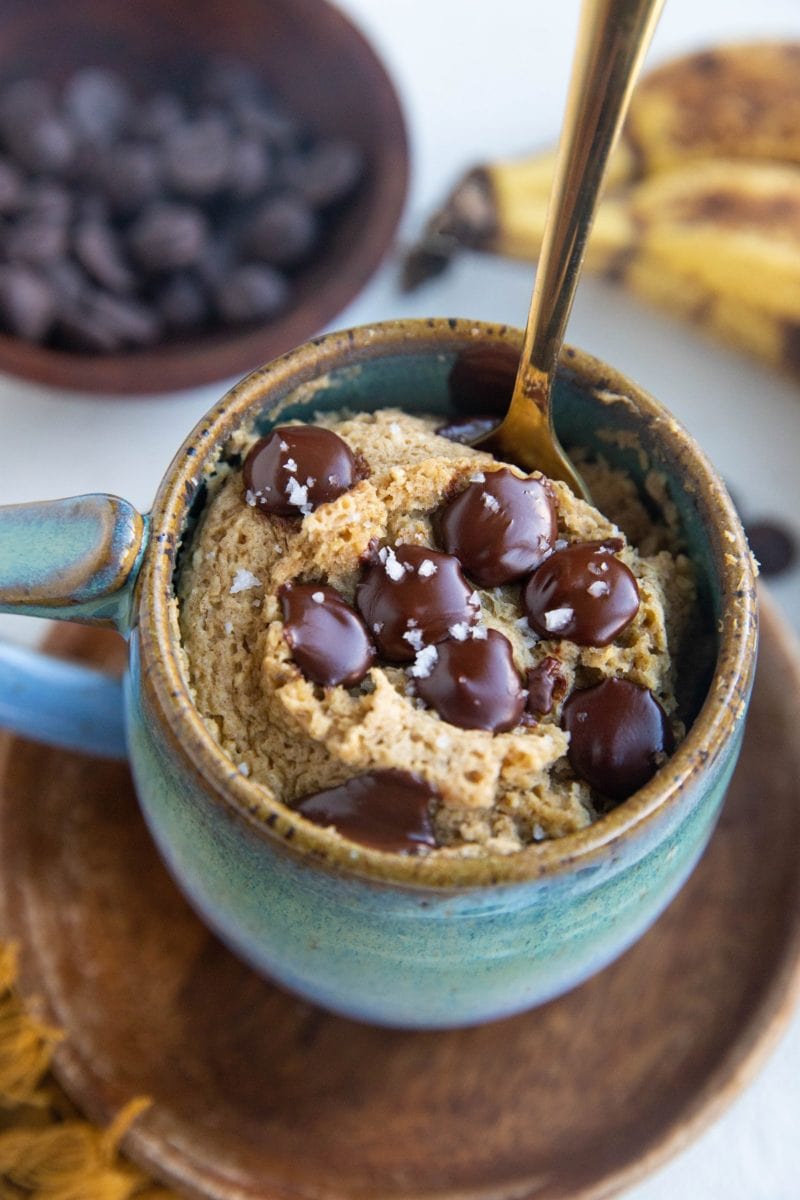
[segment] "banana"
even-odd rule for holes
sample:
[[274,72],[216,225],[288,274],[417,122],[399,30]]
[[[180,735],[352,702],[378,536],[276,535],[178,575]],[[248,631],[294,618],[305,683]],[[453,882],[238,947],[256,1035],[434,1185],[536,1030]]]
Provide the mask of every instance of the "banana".
[[[681,58],[649,74],[638,87],[620,143],[614,153],[587,250],[585,269],[624,285],[634,294],[774,366],[800,374],[800,43],[759,43],[722,48]],[[555,153],[547,153],[480,166],[468,172],[428,224],[421,240],[405,260],[404,285],[408,289],[443,269],[461,246],[533,261],[540,251]]]

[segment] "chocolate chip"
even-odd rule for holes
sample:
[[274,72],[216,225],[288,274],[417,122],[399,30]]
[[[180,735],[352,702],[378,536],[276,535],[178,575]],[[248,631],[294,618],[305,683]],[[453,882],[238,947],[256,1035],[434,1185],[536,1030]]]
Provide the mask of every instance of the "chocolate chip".
[[24,217],[5,230],[2,239],[2,247],[5,255],[10,261],[18,260],[34,265],[46,264],[63,257],[67,247],[67,231],[65,225],[36,215]]
[[135,277],[124,260],[119,239],[108,224],[99,220],[85,219],[76,224],[72,237],[74,255],[78,262],[97,283],[115,293],[124,293],[132,291],[135,285]]
[[231,141],[228,160],[228,177],[227,184],[234,196],[240,199],[250,199],[261,193],[269,182],[272,171],[270,156],[264,144],[254,136],[240,135]]
[[564,704],[561,723],[570,735],[569,760],[576,773],[602,795],[618,802],[629,797],[647,782],[674,748],[674,740],[666,713],[651,692],[627,680],[610,678],[595,686],[574,692]]
[[159,311],[168,327],[177,331],[192,329],[202,324],[209,316],[209,306],[205,290],[199,281],[188,273],[177,273],[168,279],[161,290],[157,293],[156,302]]
[[13,123],[7,124],[2,132],[7,150],[21,166],[37,172],[61,173],[70,165],[77,148],[74,134],[68,123],[58,115],[45,113],[40,115],[28,115]]
[[204,119],[191,121],[173,128],[166,136],[164,144],[164,173],[167,183],[179,194],[195,199],[212,196],[224,186],[229,177],[230,134],[224,121],[215,115],[210,115]]
[[639,606],[639,593],[635,578],[627,566],[613,555],[619,541],[575,543],[553,553],[534,572],[524,590],[523,601],[530,626],[541,638],[566,638],[580,645],[603,646],[613,641],[635,617]]
[[552,656],[547,656],[527,671],[527,712],[536,717],[545,716],[552,712],[555,701],[566,689],[567,682],[560,660]]
[[348,140],[330,138],[311,146],[304,152],[286,158],[281,165],[281,179],[290,190],[298,192],[313,207],[324,207],[342,201],[355,190],[364,173],[364,157],[359,148]]
[[298,667],[306,678],[325,687],[340,685],[350,687],[360,683],[374,662],[375,651],[361,618],[334,588],[312,584],[286,584],[279,591],[284,623],[284,636]]
[[524,697],[508,639],[494,629],[485,630],[483,638],[467,635],[460,640],[447,640],[438,645],[436,659],[429,673],[416,679],[415,688],[420,697],[438,712],[443,720],[465,729],[481,729],[497,732],[508,730],[518,725],[524,709]]
[[128,127],[129,132],[133,137],[154,140],[161,139],[185,119],[185,106],[179,97],[171,92],[158,93],[141,101],[131,116]]
[[221,283],[216,290],[215,298],[218,312],[225,321],[237,323],[272,317],[286,305],[289,293],[289,286],[285,277],[278,271],[264,264],[245,264],[234,269]]
[[98,180],[115,211],[124,215],[132,215],[145,205],[158,198],[162,185],[162,163],[158,152],[150,145],[139,142],[129,142],[110,147],[97,172]]
[[352,487],[361,477],[356,459],[346,442],[332,431],[316,426],[298,426],[278,427],[252,447],[245,460],[243,471],[245,498],[251,505],[272,514],[287,516],[298,516],[334,499]]
[[88,67],[76,71],[66,83],[63,93],[64,106],[80,136],[95,141],[107,141],[112,139],[122,127],[131,108],[132,100],[128,85],[116,72],[100,67]]
[[293,806],[307,819],[321,826],[333,826],[341,836],[384,852],[405,854],[416,853],[436,846],[431,813],[432,806],[440,799],[437,789],[414,774],[395,770],[377,770],[348,780],[342,785],[301,798]]
[[423,670],[428,658],[434,659],[428,648],[453,635],[453,629],[467,630],[479,620],[480,600],[467,581],[456,558],[423,546],[400,544],[378,549],[376,560],[368,566],[356,592],[356,603],[382,654],[391,661],[406,662],[417,658],[418,669]]
[[475,416],[456,419],[436,429],[437,434],[451,441],[468,445],[489,434],[498,424],[498,418],[487,416]]
[[760,566],[761,574],[765,577],[772,577],[782,574],[795,564],[798,554],[797,538],[788,528],[774,521],[747,523],[746,532],[751,549]]
[[505,467],[496,471],[478,470],[462,492],[438,511],[438,526],[445,551],[459,558],[466,573],[483,586],[497,586],[522,577],[541,563],[551,551],[557,534],[557,516],[552,491],[543,480],[531,477],[521,478]]
[[28,215],[51,221],[55,224],[67,225],[73,214],[74,205],[72,195],[66,186],[50,180],[36,180],[26,187],[21,207]]
[[11,333],[30,340],[37,340],[45,335],[51,326],[55,315],[56,306],[53,288],[42,276],[21,265],[0,265],[0,325]]
[[4,158],[0,157],[0,214],[15,213],[22,205],[24,191],[23,176],[14,164]]
[[259,97],[251,96],[241,96],[231,99],[231,111],[240,132],[255,136],[264,141],[267,146],[277,151],[293,149],[300,137],[300,130],[297,122],[292,115],[281,110],[274,104]]
[[279,195],[261,204],[248,224],[244,237],[246,249],[255,257],[272,265],[286,267],[293,266],[308,256],[318,237],[318,224],[316,216],[308,203],[299,196]]
[[96,290],[84,295],[75,302],[65,304],[59,313],[59,329],[66,344],[79,348],[109,352],[120,348],[149,345],[156,341],[160,332],[160,321],[154,310],[135,301]]
[[132,253],[138,262],[148,270],[161,272],[191,266],[202,257],[208,233],[207,219],[198,208],[161,202],[149,206],[136,221],[130,231],[129,240]]

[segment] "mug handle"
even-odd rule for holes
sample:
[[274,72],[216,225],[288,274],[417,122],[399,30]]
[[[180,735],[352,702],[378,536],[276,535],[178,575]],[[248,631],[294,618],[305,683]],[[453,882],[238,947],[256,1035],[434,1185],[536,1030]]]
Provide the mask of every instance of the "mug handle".
[[[0,612],[29,615],[110,627],[127,636],[131,626],[134,586],[148,538],[148,520],[123,499],[107,495],[89,495],[47,502],[0,506]],[[121,681],[102,672],[0,641],[0,725],[32,739],[95,755],[120,759],[126,756]]]

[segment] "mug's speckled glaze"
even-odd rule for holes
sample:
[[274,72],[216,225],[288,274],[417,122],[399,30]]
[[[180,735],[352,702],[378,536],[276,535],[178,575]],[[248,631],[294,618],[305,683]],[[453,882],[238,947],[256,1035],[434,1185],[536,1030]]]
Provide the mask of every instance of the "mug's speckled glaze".
[[[624,804],[581,833],[531,846],[518,854],[457,860],[383,854],[345,841],[304,820],[241,775],[216,744],[195,711],[181,664],[174,583],[179,550],[204,499],[206,482],[231,432],[243,426],[263,430],[279,419],[308,418],[321,409],[397,406],[412,411],[451,412],[447,378],[458,353],[478,343],[520,345],[518,331],[468,322],[433,320],[394,322],[321,337],[251,375],[234,388],[188,437],[166,476],[149,519],[151,532],[127,613],[119,612],[116,621],[130,631],[130,669],[124,690],[128,749],[140,802],[154,837],[179,883],[209,924],[260,971],[328,1008],[368,1021],[410,1027],[448,1027],[484,1021],[539,1004],[583,980],[640,936],[684,882],[711,835],[738,753],[755,664],[756,610],[753,567],[743,533],[725,490],[695,443],[670,415],[623,377],[578,351],[566,350],[556,390],[556,423],[563,442],[597,449],[640,481],[650,467],[662,472],[683,523],[688,549],[698,568],[700,599],[717,649],[713,681],[686,741],[649,784]],[[7,610],[24,611],[26,602],[9,601],[0,569],[0,598]],[[58,610],[65,617],[82,615],[79,608]]]

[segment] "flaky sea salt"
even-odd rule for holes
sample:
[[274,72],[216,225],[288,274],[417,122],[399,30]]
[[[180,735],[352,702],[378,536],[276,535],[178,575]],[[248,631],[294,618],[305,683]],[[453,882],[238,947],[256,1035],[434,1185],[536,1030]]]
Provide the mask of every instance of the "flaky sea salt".
[[317,591],[312,594],[311,598],[315,603],[320,604],[324,603],[325,597],[323,591]]
[[379,558],[383,565],[387,575],[392,581],[396,582],[403,578],[405,573],[403,564],[398,561],[394,551],[391,547],[383,547],[379,552]]
[[238,568],[235,574],[229,592],[233,595],[246,590],[261,586],[261,580],[246,568]]
[[437,571],[437,565],[430,559],[423,559],[418,568],[418,575],[424,578],[432,577]]
[[603,580],[599,579],[588,586],[587,590],[588,594],[596,598],[609,594],[609,584]]
[[482,496],[482,504],[488,509],[493,512],[499,512],[501,507],[499,502],[494,496],[487,492],[484,492]]
[[282,463],[283,468],[293,473],[298,470],[297,464],[294,458],[290,457],[283,465]]
[[282,438],[279,442],[279,446],[280,450],[285,452],[289,450],[289,445]]
[[227,636],[231,636],[234,628],[232,622],[228,621],[224,623],[224,631]]
[[564,630],[573,618],[575,612],[571,607],[565,606],[550,610],[544,613],[544,624],[548,632],[559,632]]
[[476,625],[471,627],[470,632],[470,637],[475,640],[486,640],[488,637],[488,628],[484,626]]
[[396,422],[391,422],[389,425],[389,431],[392,437],[395,438],[399,437],[403,434],[400,425]]
[[481,600],[479,592],[477,590],[473,590],[467,600],[468,606],[478,609],[481,607]]
[[285,490],[287,494],[288,503],[299,508],[306,515],[311,511],[311,507],[308,503],[308,490],[306,486],[300,485],[296,477],[291,476],[286,486]]
[[421,630],[416,628],[411,628],[402,634],[403,640],[407,641],[412,648],[418,653],[422,651],[423,647],[423,634]]
[[430,674],[438,658],[438,652],[436,646],[425,646],[417,652],[415,660],[410,669],[411,675],[417,678],[425,678]]
[[247,777],[251,774],[251,769],[248,763],[243,761],[239,763],[237,769],[243,776]]
[[467,622],[458,622],[449,627],[448,631],[451,637],[458,641],[465,641],[469,635],[470,628]]
[[477,472],[469,477],[469,481],[473,483],[481,483],[485,482],[485,474],[482,472]]

